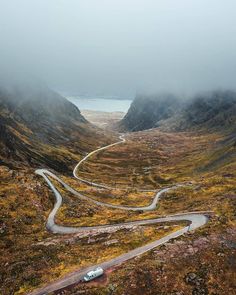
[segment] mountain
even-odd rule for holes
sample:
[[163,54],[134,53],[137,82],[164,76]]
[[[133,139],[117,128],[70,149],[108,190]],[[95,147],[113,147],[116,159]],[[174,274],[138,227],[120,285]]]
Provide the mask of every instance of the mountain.
[[138,95],[134,100],[129,108],[128,112],[119,124],[119,129],[123,131],[138,131],[152,128],[157,126],[159,121],[167,119],[173,116],[175,112],[179,109],[180,103],[178,99],[174,95],[170,94],[161,94],[157,95]]
[[30,86],[17,85],[16,87],[4,88],[0,88],[0,159],[1,163],[9,166],[17,166],[23,164],[27,164],[33,167],[43,166],[47,166],[59,171],[67,171],[77,160],[79,156],[84,154],[98,145],[104,140],[98,130],[84,119],[78,108],[61,96],[44,85]]
[[172,95],[140,96],[135,99],[123,120],[119,124],[120,130],[131,131],[136,131],[158,127],[166,131],[188,131],[192,130],[223,131],[234,132],[236,129],[236,92],[230,91],[214,91],[200,94],[186,100],[181,100]]
[[186,100],[177,100],[172,97],[163,98],[163,96],[143,97],[135,99],[124,119],[119,124],[119,129],[124,130],[135,131],[157,127],[164,132],[184,132],[201,133],[207,135],[215,133],[222,138],[214,144],[210,152],[206,153],[205,157],[196,169],[205,170],[210,170],[231,163],[236,156],[236,92],[225,90],[227,91],[215,91],[199,94]]
[[[236,128],[236,92],[230,91],[214,91],[197,95],[191,100],[187,103],[186,107],[183,108],[179,114],[172,119],[173,127],[177,130],[196,130],[219,131],[234,131]],[[167,125],[171,123],[171,119],[165,123]]]

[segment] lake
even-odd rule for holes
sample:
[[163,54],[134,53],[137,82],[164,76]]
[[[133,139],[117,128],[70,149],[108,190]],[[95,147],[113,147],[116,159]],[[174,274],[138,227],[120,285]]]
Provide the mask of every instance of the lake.
[[132,101],[131,99],[123,100],[125,99],[117,99],[111,98],[113,99],[105,98],[97,98],[85,97],[87,98],[76,96],[67,96],[66,98],[75,105],[81,110],[90,110],[94,111],[111,112],[127,112],[129,108]]

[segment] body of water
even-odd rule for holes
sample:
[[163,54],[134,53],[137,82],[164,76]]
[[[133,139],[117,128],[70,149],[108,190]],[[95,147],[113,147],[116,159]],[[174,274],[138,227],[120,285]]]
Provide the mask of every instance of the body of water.
[[80,110],[90,110],[94,111],[113,112],[127,112],[129,108],[132,101],[131,99],[129,100],[110,98],[112,99],[106,98],[94,98],[88,97],[84,98],[84,97],[73,96],[65,97],[71,102],[77,106]]

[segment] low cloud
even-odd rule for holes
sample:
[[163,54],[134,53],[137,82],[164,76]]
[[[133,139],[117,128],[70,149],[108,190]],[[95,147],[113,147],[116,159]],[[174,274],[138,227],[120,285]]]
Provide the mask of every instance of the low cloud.
[[103,95],[133,96],[138,92],[145,92],[166,91],[171,92],[186,93],[216,88],[226,88],[235,89],[236,65],[236,20],[235,16],[236,6],[235,0],[200,0],[196,1],[188,0],[121,0],[117,1],[103,0],[42,0],[38,1],[26,0],[0,0],[1,5],[0,16],[0,34],[1,42],[0,65],[0,79],[10,80],[15,77],[34,76],[39,78],[55,89],[67,92]]

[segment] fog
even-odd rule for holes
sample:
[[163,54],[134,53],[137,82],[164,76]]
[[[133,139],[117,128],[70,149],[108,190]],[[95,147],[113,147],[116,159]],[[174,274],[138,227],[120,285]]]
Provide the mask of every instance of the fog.
[[236,65],[236,0],[95,0],[0,0],[0,77],[11,80],[17,76],[22,77],[26,76],[35,77],[44,81],[52,88],[70,94],[111,95],[126,97],[132,97],[138,92],[168,91],[186,93],[217,88],[228,88],[235,89]]

